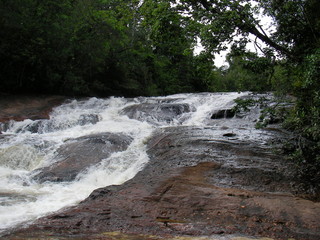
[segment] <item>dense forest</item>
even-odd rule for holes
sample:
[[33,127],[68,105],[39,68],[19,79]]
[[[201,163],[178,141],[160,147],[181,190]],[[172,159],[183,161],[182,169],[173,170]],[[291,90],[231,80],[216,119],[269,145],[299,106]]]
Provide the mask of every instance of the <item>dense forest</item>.
[[[111,96],[163,95],[184,92],[219,91],[274,91],[279,94],[295,96],[295,107],[286,115],[285,126],[297,134],[296,143],[289,151],[299,167],[298,175],[307,180],[308,189],[313,193],[320,192],[320,66],[320,0],[203,0],[199,1],[187,0],[62,0],[58,1],[48,0],[0,0],[0,79],[0,93],[59,94],[74,96]],[[230,51],[227,56],[228,67],[216,67],[214,55],[230,47]],[[257,16],[263,14],[272,18],[274,27],[271,32],[266,30]],[[246,47],[251,40],[260,53],[248,51]],[[196,55],[194,50],[199,42],[205,50]]]

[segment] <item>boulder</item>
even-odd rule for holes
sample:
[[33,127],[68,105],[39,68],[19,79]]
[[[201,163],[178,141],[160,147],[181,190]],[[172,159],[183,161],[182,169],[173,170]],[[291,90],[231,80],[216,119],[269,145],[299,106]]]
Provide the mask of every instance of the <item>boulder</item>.
[[171,122],[177,117],[183,114],[183,113],[187,113],[192,111],[192,109],[189,104],[167,103],[160,104],[158,103],[141,103],[143,104],[132,105],[127,107],[123,109],[121,113],[128,116],[129,118],[134,119],[141,121],[144,121],[153,122],[154,120],[162,122]]
[[[53,119],[35,120],[30,123],[26,125],[21,126],[20,128],[15,131],[18,133],[22,132],[40,133],[51,132],[59,130],[64,129],[67,127],[79,125],[82,126],[90,124],[95,124],[101,120],[100,116],[96,114],[81,114],[78,119],[77,121],[71,122],[66,126],[62,123],[57,122]],[[4,129],[8,129],[10,125],[11,124],[7,124],[7,128],[3,123]],[[0,124],[0,129],[1,127],[1,122]]]
[[82,126],[89,124],[95,124],[100,121],[100,116],[96,114],[83,114],[79,116],[78,123],[81,127]]
[[35,171],[40,172],[33,177],[39,182],[49,181],[54,182],[70,181],[74,180],[79,173],[98,163],[103,159],[108,158],[112,153],[126,150],[128,146],[131,142],[132,138],[126,135],[118,133],[101,133],[97,134],[82,137],[69,141],[58,149],[54,164]]

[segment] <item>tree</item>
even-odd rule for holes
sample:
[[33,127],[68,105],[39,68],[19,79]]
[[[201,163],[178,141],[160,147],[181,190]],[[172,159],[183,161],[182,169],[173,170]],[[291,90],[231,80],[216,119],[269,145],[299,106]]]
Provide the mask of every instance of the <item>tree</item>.
[[3,80],[0,84],[1,90],[14,93],[18,92],[55,93],[73,95],[124,95],[128,96],[139,95],[167,94],[186,91],[203,90],[193,77],[194,57],[192,52],[193,38],[188,35],[188,31],[184,28],[186,19],[170,6],[169,1],[144,1],[143,5],[139,0],[132,1],[124,0],[69,0],[58,1],[20,0],[14,1],[0,0],[0,31],[1,35],[0,44],[0,59],[1,67],[0,76]]
[[290,50],[292,56],[297,60],[303,60],[303,56],[312,53],[315,48],[319,47],[320,31],[320,2],[316,0],[309,0],[291,1],[293,0],[278,1],[272,0],[274,1],[260,1],[260,6],[264,9],[264,13],[272,17],[276,24],[277,30],[272,36],[274,41],[281,42],[286,48]]
[[170,3],[167,1],[157,1],[145,0],[141,8],[142,18],[141,24],[146,30],[148,40],[152,49],[154,66],[153,71],[153,75],[160,94],[171,94],[179,92],[187,92],[197,90],[198,86],[194,81],[195,81],[192,75],[194,69],[193,60],[193,48],[194,40],[185,28],[185,17],[179,14],[177,10],[171,7]]
[[[2,18],[1,23],[1,60],[2,65],[1,78],[5,79],[1,87],[6,90],[11,92],[24,91],[35,92],[62,91],[85,92],[87,88],[85,80],[83,66],[87,66],[85,59],[80,56],[83,53],[93,52],[93,46],[98,46],[94,49],[100,48],[102,44],[94,44],[91,36],[95,34],[94,21],[91,14],[92,7],[87,4],[88,8],[87,12],[81,18],[76,20],[77,15],[77,11],[81,11],[81,1],[49,1],[27,0],[9,1],[1,0],[1,13]],[[95,52],[100,53],[100,49]],[[90,49],[86,47],[92,46]]]
[[[290,129],[296,132],[298,142],[294,151],[294,158],[298,164],[300,176],[308,182],[309,190],[320,197],[320,189],[319,185],[320,175],[320,160],[319,156],[320,146],[320,110],[320,84],[319,80],[320,72],[320,0],[258,0],[254,1],[244,0],[182,0],[180,1],[171,1],[180,12],[188,15],[191,19],[188,25],[194,25],[195,21],[199,27],[196,33],[201,39],[201,43],[209,54],[226,49],[226,45],[232,43],[235,49],[242,49],[250,41],[248,37],[250,35],[265,43],[267,47],[261,48],[265,58],[245,59],[249,56],[245,54],[237,55],[229,55],[230,68],[223,74],[240,75],[245,88],[251,87],[246,84],[252,81],[257,84],[258,80],[248,79],[248,71],[257,74],[263,73],[263,66],[273,61],[275,55],[279,57],[274,66],[274,73],[271,78],[274,86],[279,92],[292,94],[297,97],[296,104],[287,122]],[[256,16],[261,10],[273,19],[276,30],[268,35]],[[226,87],[233,88],[234,84]]]
[[229,91],[254,91],[259,92],[272,90],[271,83],[271,78],[273,75],[273,71],[274,65],[271,59],[264,57],[259,57],[256,53],[243,51],[231,51],[227,56],[227,60],[229,67],[222,72],[220,77],[222,82],[224,82],[225,88]]
[[242,44],[247,43],[249,34],[251,34],[269,46],[275,49],[285,56],[290,56],[291,54],[288,48],[280,42],[278,42],[273,39],[265,32],[256,16],[260,8],[253,6],[253,1],[243,0],[239,0],[235,1],[231,0],[203,0],[199,1],[187,0],[181,1],[173,1],[181,11],[189,14],[191,18],[196,20],[198,24],[202,26],[200,30],[200,36],[202,43],[209,51],[218,52],[226,49],[226,45],[233,41],[235,37],[241,38],[237,41]]

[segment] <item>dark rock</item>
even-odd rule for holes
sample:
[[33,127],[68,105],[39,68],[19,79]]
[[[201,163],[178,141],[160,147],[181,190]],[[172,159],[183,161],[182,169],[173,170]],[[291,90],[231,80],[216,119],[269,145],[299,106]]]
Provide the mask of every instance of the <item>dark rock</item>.
[[129,118],[138,120],[143,121],[164,121],[169,122],[181,114],[191,112],[192,110],[189,104],[166,103],[161,104],[155,103],[141,103],[143,104],[132,105],[127,107],[123,109],[121,113],[128,116]]
[[38,133],[40,132],[43,125],[43,120],[36,120],[31,123],[16,130],[17,133],[25,132]]
[[222,135],[225,137],[234,137],[237,135],[234,133],[227,133]]
[[54,158],[58,161],[51,166],[36,170],[41,172],[34,176],[34,179],[40,182],[51,181],[55,182],[58,181],[73,181],[77,175],[89,167],[100,162],[101,160],[110,156],[112,152],[124,151],[132,141],[132,138],[123,134],[105,133],[100,134],[96,134],[82,137],[69,141],[58,149],[58,155]]
[[4,132],[8,130],[10,126],[10,122],[6,122],[2,123],[0,121],[0,132]]
[[81,126],[89,124],[95,124],[100,121],[100,116],[96,114],[84,114],[80,115],[78,122],[79,125]]
[[228,118],[233,118],[235,116],[235,112],[231,109],[221,109],[223,110],[219,110],[212,114],[211,119],[215,119]]

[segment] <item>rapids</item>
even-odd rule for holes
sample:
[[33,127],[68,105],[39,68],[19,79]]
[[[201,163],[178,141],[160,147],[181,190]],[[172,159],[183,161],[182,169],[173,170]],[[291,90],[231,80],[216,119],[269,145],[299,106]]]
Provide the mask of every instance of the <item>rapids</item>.
[[[214,93],[180,94],[163,97],[157,97],[119,98],[113,97],[106,99],[93,98],[82,100],[70,100],[52,110],[49,120],[26,120],[19,122],[12,121],[6,124],[2,124],[3,134],[0,135],[0,234],[8,229],[24,223],[29,223],[38,218],[63,208],[74,205],[89,196],[92,191],[104,186],[121,184],[130,179],[145,166],[149,159],[146,150],[146,143],[155,129],[177,126],[196,126],[204,128],[209,125],[217,127],[216,138],[221,138],[226,131],[231,132],[242,131],[242,137],[264,142],[268,136],[253,128],[253,120],[257,119],[259,113],[258,111],[244,119],[216,120],[209,119],[214,111],[225,109],[229,109],[235,104],[234,99],[251,95],[251,93]],[[57,160],[57,150],[68,140],[103,132],[116,133],[123,133],[130,136],[133,140],[125,151],[112,153],[109,157],[81,172],[77,175],[76,179],[70,182],[39,182],[33,177],[44,167],[52,166]]]

